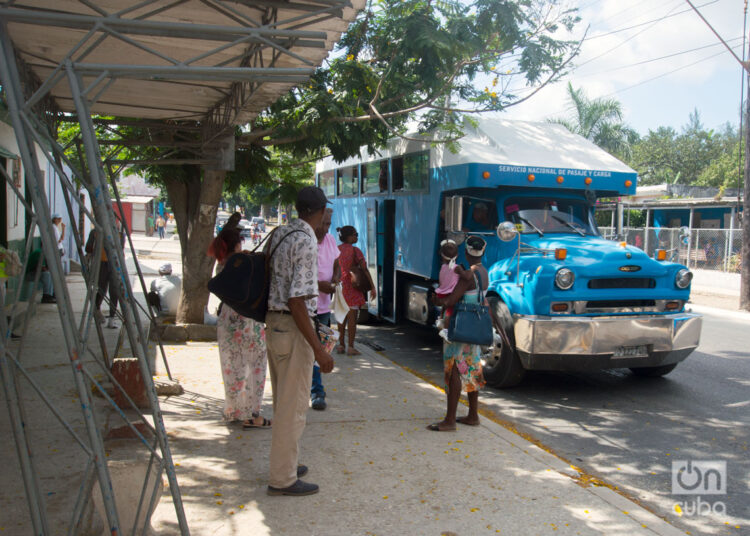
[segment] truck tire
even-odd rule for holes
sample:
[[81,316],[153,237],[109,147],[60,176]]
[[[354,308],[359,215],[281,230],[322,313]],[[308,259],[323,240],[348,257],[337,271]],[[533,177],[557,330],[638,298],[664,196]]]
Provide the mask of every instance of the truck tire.
[[511,345],[504,344],[502,338],[496,333],[494,347],[489,347],[485,355],[485,365],[483,369],[484,378],[488,385],[497,388],[508,388],[516,386],[522,382],[526,373],[516,352],[512,318],[508,308],[504,302],[495,296],[489,296],[488,300],[496,331],[500,328],[504,330]]
[[669,373],[674,370],[677,364],[669,364],[671,365],[666,365],[654,367],[643,367],[633,368],[629,369],[637,376],[642,377],[658,377],[663,376]]

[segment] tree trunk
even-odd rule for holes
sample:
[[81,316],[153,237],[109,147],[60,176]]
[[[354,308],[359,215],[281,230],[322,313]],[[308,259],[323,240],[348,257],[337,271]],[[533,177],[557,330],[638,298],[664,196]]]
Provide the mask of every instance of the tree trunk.
[[221,197],[226,171],[205,170],[201,181],[201,167],[190,165],[186,182],[166,178],[165,183],[174,214],[181,246],[182,266],[182,289],[176,319],[177,323],[204,323],[204,310],[208,302],[209,295],[207,284],[213,273],[214,259],[205,254],[213,237],[218,204]]

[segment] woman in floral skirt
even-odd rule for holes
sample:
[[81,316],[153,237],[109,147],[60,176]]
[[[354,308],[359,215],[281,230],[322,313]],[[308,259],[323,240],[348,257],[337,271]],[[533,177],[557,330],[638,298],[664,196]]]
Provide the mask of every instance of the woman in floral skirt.
[[[460,342],[451,342],[444,339],[443,346],[444,375],[446,386],[447,406],[445,418],[441,421],[428,425],[428,429],[434,431],[455,431],[457,422],[468,425],[475,426],[479,424],[478,407],[478,392],[485,384],[482,372],[481,355],[481,346]],[[446,297],[433,299],[437,305],[441,305],[444,309],[453,307],[460,301],[468,303],[479,303],[480,294],[477,285],[478,278],[473,270],[459,270],[459,280],[452,292]],[[468,415],[456,418],[458,403],[462,389],[466,392],[469,404]]]
[[[260,415],[260,410],[265,387],[267,360],[265,337],[263,325],[250,318],[238,314],[227,304],[221,303],[217,324],[217,338],[225,392],[224,419],[231,422],[241,421],[243,428],[271,428],[271,421]],[[238,229],[228,223],[214,240],[211,245],[208,253],[217,259],[217,272],[221,271],[228,257],[241,250],[242,240]]]

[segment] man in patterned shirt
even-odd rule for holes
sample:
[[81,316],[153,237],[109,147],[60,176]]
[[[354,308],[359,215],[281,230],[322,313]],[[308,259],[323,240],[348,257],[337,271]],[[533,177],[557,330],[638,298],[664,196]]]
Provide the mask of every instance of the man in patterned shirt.
[[333,358],[324,349],[317,336],[312,319],[316,314],[318,290],[318,247],[314,229],[320,226],[328,202],[321,188],[309,186],[299,190],[296,206],[300,217],[275,230],[265,251],[272,251],[278,245],[272,256],[266,334],[268,358],[273,394],[273,421],[268,494],[299,496],[319,492],[319,486],[298,479],[307,472],[307,467],[298,464],[299,440],[304,430],[311,386],[313,362],[317,362],[322,372],[327,373],[333,369]]

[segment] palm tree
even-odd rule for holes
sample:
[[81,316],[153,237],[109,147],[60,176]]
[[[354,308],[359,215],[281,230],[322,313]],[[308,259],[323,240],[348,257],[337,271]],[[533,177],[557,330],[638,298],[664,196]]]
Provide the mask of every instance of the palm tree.
[[573,116],[570,120],[566,119],[549,119],[550,122],[561,124],[572,132],[580,135],[590,140],[600,147],[613,154],[629,157],[631,146],[638,138],[637,133],[622,122],[622,110],[620,102],[614,99],[589,99],[582,88],[574,89],[569,81],[568,86],[568,96],[573,108]]

